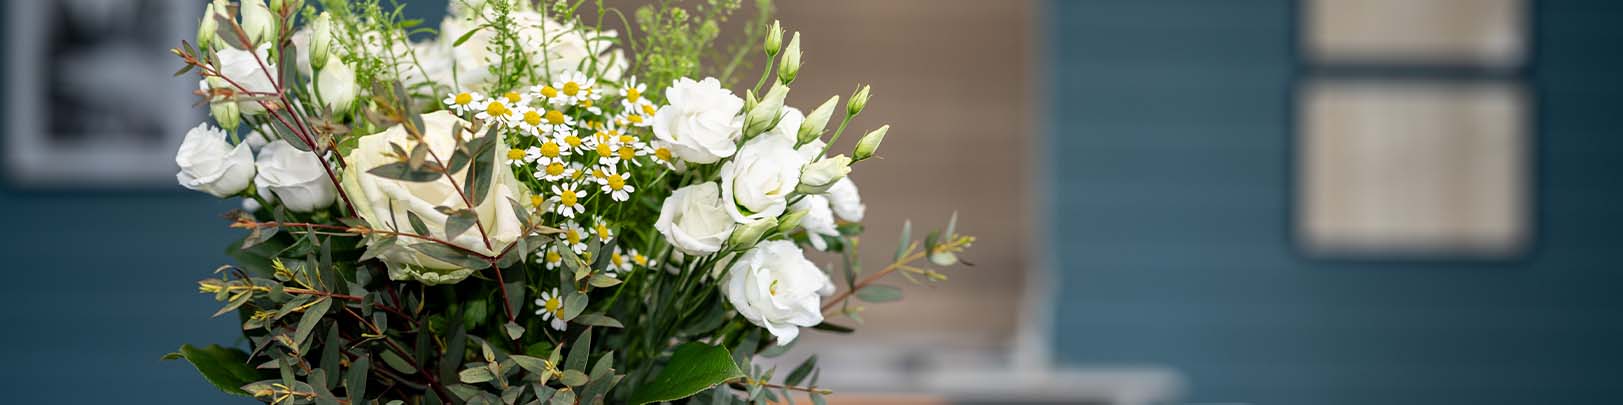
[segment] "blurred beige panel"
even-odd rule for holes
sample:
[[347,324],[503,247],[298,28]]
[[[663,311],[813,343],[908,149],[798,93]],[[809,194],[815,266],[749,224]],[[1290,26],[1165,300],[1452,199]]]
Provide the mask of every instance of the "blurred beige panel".
[[1521,253],[1528,236],[1529,105],[1520,87],[1499,83],[1327,82],[1309,84],[1302,96],[1299,142],[1298,234],[1312,253],[1384,256],[1429,255],[1504,257]]
[[1487,64],[1503,66],[1519,64],[1527,54],[1527,5],[1521,0],[1310,0],[1303,3],[1305,41],[1314,59],[1332,62],[1391,62]]

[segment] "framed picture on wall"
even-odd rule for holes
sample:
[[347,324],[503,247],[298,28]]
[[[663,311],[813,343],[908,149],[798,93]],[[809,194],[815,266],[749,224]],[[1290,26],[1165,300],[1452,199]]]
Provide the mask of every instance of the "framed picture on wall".
[[197,82],[194,76],[169,77],[181,64],[166,51],[178,45],[177,38],[189,38],[203,10],[195,0],[61,0],[53,1],[8,1],[4,6],[6,45],[4,88],[7,98],[4,154],[6,177],[13,183],[29,187],[64,188],[138,188],[174,185],[174,151],[187,130],[205,117],[199,109],[193,107]]

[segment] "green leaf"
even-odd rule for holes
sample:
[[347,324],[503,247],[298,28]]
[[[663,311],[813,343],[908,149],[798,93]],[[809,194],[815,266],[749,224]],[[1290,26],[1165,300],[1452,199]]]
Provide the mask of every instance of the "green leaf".
[[407,211],[407,215],[410,226],[413,232],[419,235],[428,235],[429,231],[427,226],[424,222],[418,215],[411,211]]
[[572,292],[565,297],[563,319],[565,322],[573,320],[581,314],[587,307],[589,300],[588,295]]
[[298,323],[297,328],[293,337],[294,346],[303,347],[305,341],[324,316],[333,302],[327,297],[319,297],[317,303],[305,310]]
[[431,182],[439,179],[442,174],[436,171],[421,169],[413,169],[409,162],[394,162],[379,166],[367,171],[367,173],[388,179],[411,182]]
[[460,36],[454,41],[452,46],[456,47],[461,45],[470,39],[474,35],[478,33],[485,26],[481,25],[472,29]]
[[854,332],[854,329],[844,326],[830,323],[826,321],[813,326],[813,329],[836,333],[849,333]]
[[519,355],[515,354],[509,356],[517,365],[527,371],[538,374],[546,371],[544,360],[536,357],[525,355]]
[[908,221],[904,221],[904,225],[893,261],[901,261],[902,257],[907,254],[908,248],[911,243],[911,224],[909,219]]
[[365,403],[364,398],[366,386],[368,382],[368,375],[370,364],[369,357],[362,355],[352,363],[345,377],[346,390],[351,404],[356,404]]
[[589,355],[591,350],[592,336],[592,329],[587,327],[580,335],[574,343],[569,347],[569,351],[564,364],[564,369],[575,370],[584,370],[587,365]]
[[463,209],[457,211],[449,216],[445,225],[446,231],[446,240],[453,240],[473,227],[477,221],[477,217],[472,210]]
[[816,368],[817,362],[817,356],[813,355],[806,360],[789,374],[785,380],[785,385],[799,385],[805,378],[811,374],[812,370]]
[[518,340],[525,333],[525,328],[517,323],[510,321],[505,324],[504,327],[505,331],[512,340]]
[[623,324],[615,319],[599,313],[588,313],[581,314],[574,319],[573,322],[584,325],[618,328],[623,328]]
[[859,299],[866,302],[875,303],[893,302],[902,299],[902,291],[898,288],[893,286],[877,284],[871,284],[857,291],[855,295]]
[[222,391],[233,395],[252,396],[247,392],[240,387],[268,377],[247,364],[249,357],[248,353],[239,349],[215,345],[199,348],[187,344],[180,346],[179,351],[164,356],[163,360],[186,359],[210,383]]
[[580,371],[571,369],[572,370],[564,370],[560,380],[565,386],[577,387],[586,384],[589,380],[588,376],[584,373]]
[[734,362],[732,356],[725,348],[694,342],[678,346],[669,361],[651,383],[638,386],[632,395],[630,404],[637,405],[682,399],[714,386],[744,377],[743,373]]
[[392,351],[382,351],[380,354],[386,364],[395,370],[408,375],[416,373],[417,369],[404,359]]
[[494,378],[489,369],[483,366],[476,366],[476,367],[465,369],[459,373],[459,381],[470,384],[474,384],[486,382],[493,380]]

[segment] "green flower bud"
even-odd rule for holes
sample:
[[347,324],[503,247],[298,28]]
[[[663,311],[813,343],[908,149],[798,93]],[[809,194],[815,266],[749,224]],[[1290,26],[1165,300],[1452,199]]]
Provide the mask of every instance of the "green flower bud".
[[848,114],[853,115],[853,116],[859,114],[864,108],[869,99],[870,87],[865,84],[854,93],[848,103]]
[[216,38],[218,29],[218,23],[216,19],[216,13],[214,4],[208,4],[200,22],[196,38],[198,51],[206,53],[210,49],[213,42]]
[[210,104],[210,112],[219,126],[229,133],[234,133],[240,124],[241,120],[240,115],[240,108],[235,101],[222,101],[220,102],[214,102]]
[[768,92],[746,115],[744,132],[745,138],[750,138],[773,128],[781,117],[781,113],[784,106],[784,102],[790,89],[780,83],[776,83]]
[[332,26],[331,17],[328,12],[323,12],[310,23],[311,33],[309,44],[309,51],[310,63],[313,69],[318,70],[322,69],[326,64],[328,60],[330,47],[332,40],[331,32]]
[[885,137],[889,127],[887,124],[870,132],[861,139],[859,141],[853,153],[855,161],[859,161],[865,160],[873,156]]
[[808,114],[798,129],[797,136],[798,141],[797,146],[805,144],[819,138],[824,131],[833,111],[839,100],[839,96],[834,96]]
[[263,0],[242,0],[240,4],[241,26],[250,41],[255,45],[276,39],[277,20]]
[[801,181],[795,191],[806,194],[823,194],[837,182],[845,177],[851,170],[849,166],[853,159],[843,155],[825,158],[804,166],[801,175]]
[[764,236],[770,231],[774,230],[778,227],[779,223],[778,219],[769,217],[760,219],[749,223],[737,226],[730,235],[728,242],[731,247],[736,250],[746,250],[752,247]]
[[809,210],[796,210],[788,213],[779,218],[776,230],[780,233],[787,234],[795,230],[800,224],[805,216],[808,214]]
[[797,31],[793,36],[784,52],[778,72],[778,78],[781,83],[788,84],[793,82],[801,65],[800,35]]
[[764,52],[770,57],[777,55],[781,49],[783,32],[779,21],[775,20],[768,29],[764,41]]
[[756,95],[753,90],[746,90],[746,93],[744,97],[744,104],[743,111],[746,112],[753,110],[759,104],[759,99]]

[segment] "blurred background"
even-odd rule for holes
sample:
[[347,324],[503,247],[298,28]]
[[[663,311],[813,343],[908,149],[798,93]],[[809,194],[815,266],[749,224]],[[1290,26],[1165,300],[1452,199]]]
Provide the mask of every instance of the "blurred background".
[[[785,361],[820,352],[824,381],[843,403],[1367,404],[1608,403],[1622,399],[1623,271],[1614,268],[1623,222],[1620,151],[1623,136],[1623,3],[1603,0],[821,0],[780,2],[779,19],[805,36],[805,65],[790,102],[803,108],[869,83],[876,95],[854,129],[893,125],[882,156],[855,174],[869,211],[866,251],[881,259],[906,218],[923,230],[959,213],[959,230],[981,238],[952,279],[935,287],[908,287],[903,303],[869,306],[866,325],[849,338],[811,333]],[[218,214],[237,206],[174,185],[172,156],[184,131],[203,118],[187,93],[195,79],[167,79],[178,65],[165,50],[192,34],[202,2],[193,0],[8,1],[3,8],[3,161],[0,310],[0,382],[16,403],[229,403],[183,364],[157,360],[182,343],[235,342],[234,322],[207,318],[216,305],[192,284],[225,260],[223,249],[236,235]],[[408,13],[434,21],[444,14],[445,1],[411,1]]]

